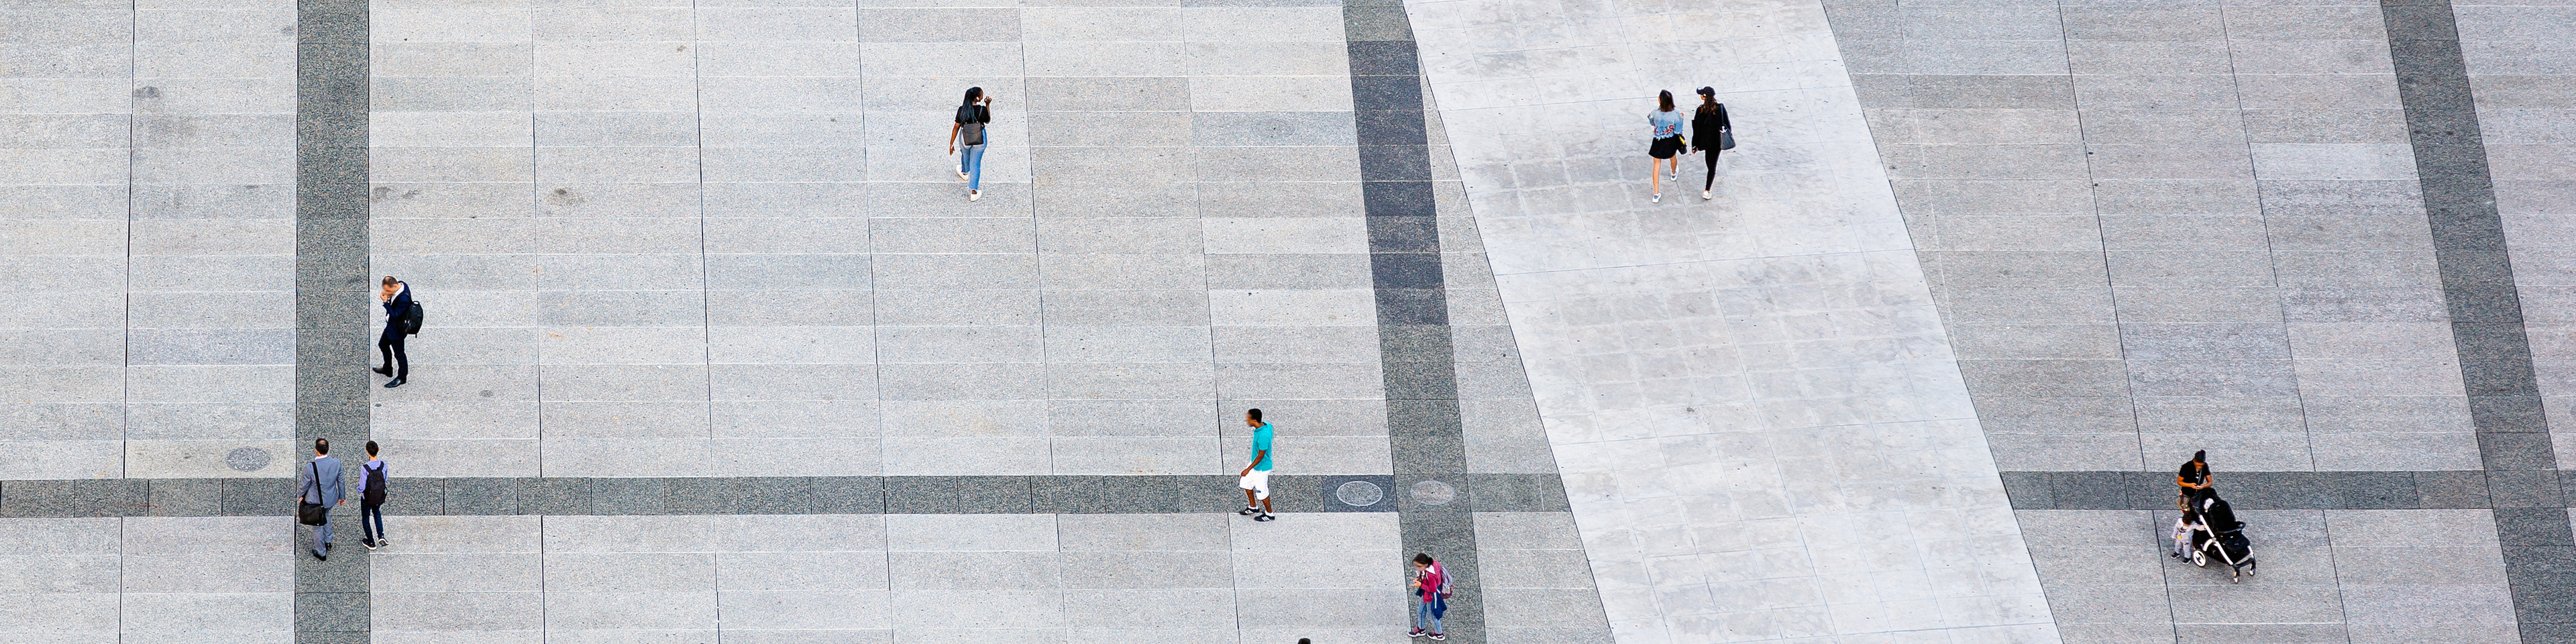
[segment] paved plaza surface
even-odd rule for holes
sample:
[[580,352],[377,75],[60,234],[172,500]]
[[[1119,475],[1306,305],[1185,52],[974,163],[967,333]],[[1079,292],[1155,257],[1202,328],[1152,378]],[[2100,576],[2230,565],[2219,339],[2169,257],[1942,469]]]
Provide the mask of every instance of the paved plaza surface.
[[[1457,576],[1447,633],[1458,642],[2576,642],[2576,411],[2576,51],[2576,7],[2476,0],[2183,1],[1037,0],[13,0],[0,4],[0,574],[0,640],[36,642],[1409,642],[1405,558],[1429,551]],[[320,562],[287,514],[314,437],[351,462],[374,439],[395,473],[387,550],[358,548],[355,505],[337,510],[338,548]],[[2174,515],[2166,473],[2205,449],[2263,564],[2242,582],[2159,555]],[[1651,200],[1643,121],[1655,91],[1712,86],[1740,129],[1705,202],[1697,156]],[[370,374],[378,276],[403,277],[428,312],[405,387]],[[970,202],[942,136],[966,86],[996,98],[981,198]],[[1233,515],[1255,406],[1276,424],[1278,522]]]

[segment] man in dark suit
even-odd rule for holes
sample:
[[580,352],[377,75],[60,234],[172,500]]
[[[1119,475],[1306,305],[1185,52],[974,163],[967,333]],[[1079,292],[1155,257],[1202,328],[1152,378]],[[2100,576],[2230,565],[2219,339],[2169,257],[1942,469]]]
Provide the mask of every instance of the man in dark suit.
[[391,276],[385,276],[381,283],[380,300],[387,314],[387,321],[379,340],[378,347],[386,362],[372,371],[393,378],[382,386],[389,388],[401,387],[407,381],[408,361],[404,346],[404,339],[407,331],[406,324],[414,303],[406,284]]
[[329,520],[328,509],[345,503],[345,496],[342,465],[340,460],[329,456],[330,445],[327,439],[316,439],[314,445],[315,456],[306,467],[299,469],[299,502],[319,504],[325,507],[324,522],[314,527],[312,551],[318,558],[326,561],[333,533]]

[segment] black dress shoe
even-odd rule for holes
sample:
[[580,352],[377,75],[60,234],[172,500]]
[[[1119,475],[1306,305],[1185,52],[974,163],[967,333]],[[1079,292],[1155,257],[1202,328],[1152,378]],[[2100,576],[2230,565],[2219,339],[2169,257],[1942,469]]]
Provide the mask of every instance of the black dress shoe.
[[403,385],[407,381],[403,378],[396,378],[382,385],[386,388],[395,388]]
[[387,376],[392,376],[393,374],[391,367],[380,367],[371,369],[375,373]]

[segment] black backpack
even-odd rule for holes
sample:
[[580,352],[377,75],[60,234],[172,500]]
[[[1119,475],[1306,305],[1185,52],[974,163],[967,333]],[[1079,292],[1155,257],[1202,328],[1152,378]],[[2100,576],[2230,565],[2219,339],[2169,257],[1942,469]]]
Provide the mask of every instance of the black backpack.
[[402,323],[405,335],[418,335],[423,326],[424,312],[422,303],[417,299],[413,299],[407,309]]
[[365,490],[361,498],[362,506],[369,507],[381,506],[386,500],[386,481],[383,468],[361,468],[365,473]]

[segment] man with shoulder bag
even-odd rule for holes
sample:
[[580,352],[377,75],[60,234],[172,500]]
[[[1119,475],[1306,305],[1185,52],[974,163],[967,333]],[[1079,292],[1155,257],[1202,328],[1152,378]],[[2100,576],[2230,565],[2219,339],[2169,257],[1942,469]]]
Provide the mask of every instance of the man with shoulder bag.
[[315,458],[299,471],[298,517],[299,523],[315,527],[311,551],[320,559],[326,561],[333,534],[328,514],[332,508],[345,503],[343,472],[340,460],[329,456],[330,445],[327,439],[316,439],[314,444]]

